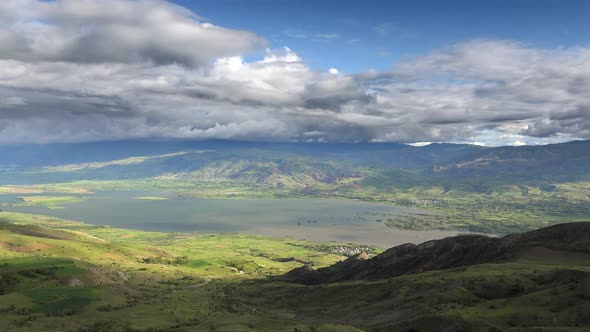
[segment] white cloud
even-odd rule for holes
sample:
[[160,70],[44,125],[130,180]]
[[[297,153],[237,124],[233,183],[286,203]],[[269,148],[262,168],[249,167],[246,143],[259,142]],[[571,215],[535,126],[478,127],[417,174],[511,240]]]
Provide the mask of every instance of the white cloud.
[[374,53],[378,56],[383,57],[388,57],[392,55],[393,54],[389,51],[383,49],[379,49]]
[[335,33],[318,33],[320,34],[316,34],[312,35],[316,38],[325,39],[336,39],[340,38],[340,35]]
[[0,101],[0,105],[7,106],[19,106],[26,105],[26,101],[22,98],[20,97],[16,97],[12,96],[14,97],[9,97],[1,98]]
[[422,122],[437,125],[461,124],[467,132],[495,129],[499,132],[543,138],[563,134],[573,135],[579,137],[590,137],[590,96],[584,91],[590,91],[590,49],[579,48],[563,49],[539,49],[508,41],[473,41],[403,63],[397,66],[388,78],[388,83],[376,85],[383,92],[382,102],[415,110],[417,118],[423,116]]
[[[539,49],[509,41],[474,41],[457,45],[400,63],[388,72],[371,71],[355,75],[342,74],[335,67],[325,71],[312,70],[292,49],[267,50],[260,60],[246,60],[246,53],[258,47],[264,52],[261,38],[251,33],[212,26],[185,9],[157,0],[60,0],[52,2],[8,0],[0,3],[0,142],[44,142],[157,137],[166,138],[214,138],[331,141],[478,142],[489,145],[551,142],[590,137],[590,48]],[[83,49],[87,37],[101,45],[101,52],[94,54],[93,48]],[[145,33],[158,37],[146,43]]]
[[419,32],[401,27],[391,23],[382,23],[372,27],[372,30],[378,35],[382,37],[394,37],[404,39],[409,39],[416,38],[420,36]]
[[280,32],[281,34],[286,36],[290,38],[303,39],[309,40],[315,42],[326,42],[339,39],[341,38],[340,34],[331,32],[325,33],[319,33],[305,30],[301,29],[295,29],[286,29]]
[[217,58],[252,51],[265,44],[263,39],[250,32],[227,29],[203,22],[193,13],[183,8],[164,1],[154,0],[100,0],[59,0],[50,2],[29,0],[4,0],[0,6],[0,30],[0,58],[30,61],[59,61],[89,63],[113,62],[120,63],[133,63],[147,61],[159,64],[167,64],[178,63],[190,66],[201,66]]
[[408,143],[408,145],[418,147],[422,147],[430,145],[434,143],[435,142],[417,142],[413,143]]

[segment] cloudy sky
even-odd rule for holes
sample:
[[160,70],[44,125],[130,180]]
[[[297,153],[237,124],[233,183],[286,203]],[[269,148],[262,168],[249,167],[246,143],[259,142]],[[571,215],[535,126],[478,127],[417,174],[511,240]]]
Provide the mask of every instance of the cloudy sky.
[[458,1],[421,1],[415,2],[361,1],[348,5],[333,1],[236,1],[90,0],[1,0],[0,5],[0,143],[69,142],[152,138],[335,142],[378,141],[405,142],[462,142],[492,145],[540,144],[590,138],[590,27],[586,15],[590,9],[590,1],[486,1],[484,5]]

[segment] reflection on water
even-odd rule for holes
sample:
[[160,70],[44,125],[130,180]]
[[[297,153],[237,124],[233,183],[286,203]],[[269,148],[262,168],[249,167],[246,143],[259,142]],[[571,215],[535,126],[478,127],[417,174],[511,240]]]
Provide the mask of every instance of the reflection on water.
[[[2,209],[9,211],[42,214],[94,224],[124,228],[170,232],[201,232],[205,233],[228,232],[238,232],[283,237],[292,237],[317,241],[335,241],[363,243],[386,247],[409,242],[417,243],[436,238],[454,235],[454,232],[432,231],[403,231],[391,229],[376,221],[397,215],[411,213],[417,211],[403,207],[348,200],[324,199],[238,199],[174,198],[166,200],[139,200],[135,197],[172,195],[168,193],[141,191],[104,191],[91,195],[87,201],[66,205],[64,209],[50,209],[40,206],[25,207],[3,206]],[[0,195],[0,203],[16,202],[18,195]]]

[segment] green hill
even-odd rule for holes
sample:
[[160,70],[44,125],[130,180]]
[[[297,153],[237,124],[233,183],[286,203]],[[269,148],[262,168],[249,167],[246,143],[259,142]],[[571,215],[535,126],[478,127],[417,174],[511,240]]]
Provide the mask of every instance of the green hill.
[[0,212],[0,327],[15,331],[248,331],[428,331],[579,330],[590,326],[590,248],[588,224],[578,223],[560,225],[525,234],[496,238],[464,236],[393,248],[382,253],[376,251],[347,259],[330,253],[330,246],[343,246],[339,244],[316,245],[310,242],[234,234],[219,235],[143,232],[88,225],[49,217]]
[[309,267],[300,267],[277,279],[284,282],[250,284],[246,294],[263,302],[270,302],[277,306],[291,308],[300,317],[338,321],[376,331],[489,331],[584,330],[590,326],[590,243],[590,223],[573,223],[554,226],[527,233],[507,236],[502,238],[468,235],[431,241],[417,245],[409,244],[392,248],[371,258],[366,255],[357,255],[329,267],[315,270]]
[[256,236],[235,234],[221,235],[142,232],[90,225],[43,216],[0,212],[0,325],[5,329],[20,331],[100,331],[209,330],[213,327],[219,330],[247,330],[256,325],[263,331],[277,331],[287,327],[307,329],[312,326],[287,317],[274,317],[261,309],[234,309],[228,297],[235,291],[228,291],[246,280],[284,273],[293,268],[306,263],[324,267],[343,258],[332,253],[331,247],[342,247],[342,244],[317,244],[289,239],[274,239]]

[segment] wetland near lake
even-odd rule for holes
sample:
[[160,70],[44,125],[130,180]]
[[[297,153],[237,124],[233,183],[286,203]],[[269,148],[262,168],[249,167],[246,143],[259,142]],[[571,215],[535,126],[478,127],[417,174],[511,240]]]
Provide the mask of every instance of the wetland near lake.
[[[398,206],[343,199],[309,198],[301,199],[228,199],[179,197],[171,193],[164,192],[120,190],[122,191],[100,191],[93,194],[74,196],[84,198],[52,208],[43,205],[23,204],[23,197],[28,197],[29,203],[34,202],[35,195],[5,194],[0,196],[1,209],[8,211],[48,215],[64,219],[83,221],[90,224],[151,231],[173,232],[228,233],[243,233],[279,237],[290,237],[322,242],[335,241],[361,243],[385,248],[408,242],[418,243],[432,239],[455,235],[453,231],[410,231],[393,229],[384,225],[382,221],[402,214],[427,213],[423,211]],[[44,194],[58,197],[60,195]]]

